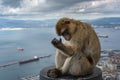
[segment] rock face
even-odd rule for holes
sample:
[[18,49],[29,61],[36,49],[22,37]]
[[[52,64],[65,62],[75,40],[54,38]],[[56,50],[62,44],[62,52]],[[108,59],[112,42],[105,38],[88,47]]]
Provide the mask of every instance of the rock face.
[[89,75],[84,77],[80,77],[68,76],[64,76],[57,78],[51,78],[47,76],[47,71],[50,69],[54,68],[54,66],[49,66],[51,67],[47,67],[41,70],[40,73],[40,79],[38,80],[102,80],[102,71],[98,68],[96,67],[93,72],[93,73]]

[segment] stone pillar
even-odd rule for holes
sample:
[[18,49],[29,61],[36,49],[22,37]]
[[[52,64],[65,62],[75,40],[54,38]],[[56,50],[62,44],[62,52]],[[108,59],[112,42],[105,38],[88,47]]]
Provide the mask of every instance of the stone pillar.
[[53,66],[49,66],[51,67],[47,67],[41,70],[40,73],[40,79],[38,80],[102,80],[102,72],[97,66],[93,71],[93,73],[89,75],[84,77],[80,77],[68,76],[64,76],[57,78],[51,78],[47,76],[47,72],[49,69],[53,69],[55,67]]

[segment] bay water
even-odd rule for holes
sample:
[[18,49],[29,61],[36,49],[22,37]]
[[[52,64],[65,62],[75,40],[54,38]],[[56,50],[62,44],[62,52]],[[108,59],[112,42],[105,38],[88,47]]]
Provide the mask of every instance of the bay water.
[[[45,67],[52,65],[54,65],[55,48],[51,45],[51,40],[56,37],[55,29],[53,28],[26,28],[28,29],[16,30],[0,30],[0,65],[2,65],[11,62],[25,60],[31,58],[32,58],[35,56],[46,56],[50,54],[53,55],[47,58],[41,59],[38,61],[25,64],[21,65],[19,64],[15,64],[10,66],[2,67],[0,69],[0,80],[20,80],[20,78],[25,77],[29,75],[39,74],[40,70]],[[120,49],[120,39],[119,34],[120,36],[120,30],[116,30],[112,28],[95,28],[96,32],[99,33],[103,33],[108,35],[108,38],[99,38],[100,40],[102,50],[109,49]],[[23,51],[19,51],[18,48],[22,48],[24,49]]]

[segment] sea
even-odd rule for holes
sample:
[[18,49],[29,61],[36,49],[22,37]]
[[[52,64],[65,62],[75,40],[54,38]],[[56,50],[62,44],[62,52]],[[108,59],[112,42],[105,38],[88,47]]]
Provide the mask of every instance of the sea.
[[[0,80],[21,80],[22,77],[25,77],[31,75],[39,74],[41,69],[42,69],[45,67],[50,66],[55,64],[54,62],[55,52],[55,48],[52,46],[51,41],[53,38],[57,37],[56,33],[55,32],[55,28],[53,27],[43,27],[39,28],[8,28],[0,29],[0,65],[9,64],[7,63],[16,62],[20,62],[18,61],[29,59],[34,57],[35,56],[44,57],[42,56],[52,55],[49,57],[40,59],[39,61],[32,62],[20,65],[19,63],[8,66],[2,67],[0,67]],[[109,36],[107,37],[109,38],[99,38],[101,46],[101,50],[107,50],[111,49],[116,50],[120,50],[120,30],[119,30],[112,28],[105,28],[101,27],[103,28],[94,28],[96,32],[97,33],[101,33]],[[22,48],[24,49],[23,51],[19,51],[18,48]]]

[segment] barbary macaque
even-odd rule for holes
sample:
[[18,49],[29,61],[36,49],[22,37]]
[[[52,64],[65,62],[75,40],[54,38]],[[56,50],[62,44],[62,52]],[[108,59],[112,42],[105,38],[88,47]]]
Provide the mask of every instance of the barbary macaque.
[[92,73],[92,72],[96,65],[100,57],[100,45],[99,40],[93,28],[89,24],[82,22],[81,21],[68,18],[62,18],[57,22],[56,27],[56,32],[58,36],[63,36],[64,40],[64,42],[63,43],[61,39],[59,40],[55,38],[51,41],[51,42],[56,49],[57,49],[56,54],[55,60],[56,68],[48,70],[47,74],[49,78],[50,77],[55,78],[59,77],[63,75],[81,76],[89,75],[88,74]]

